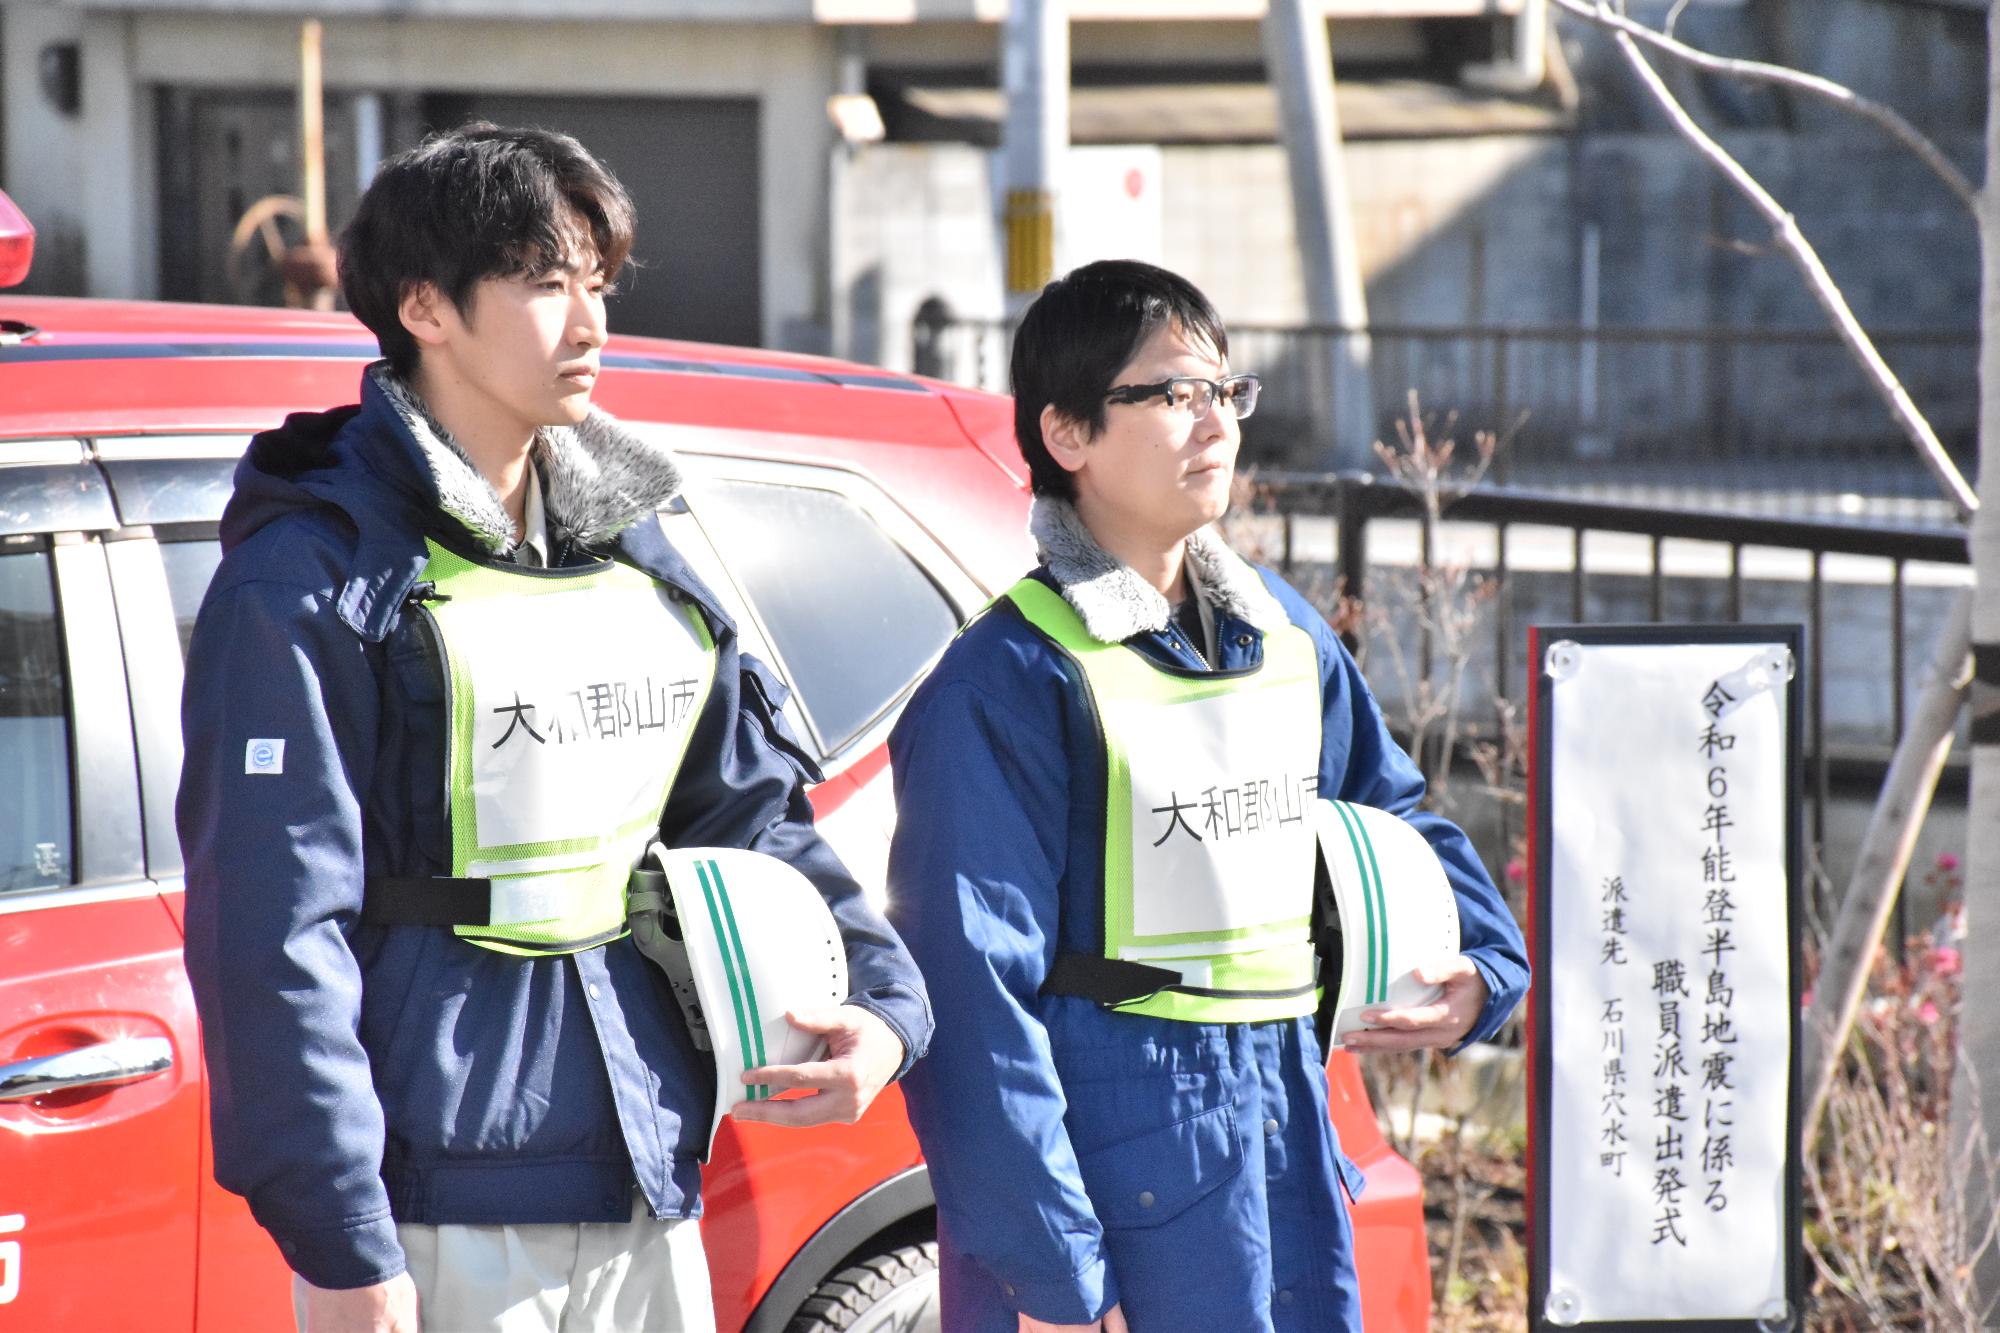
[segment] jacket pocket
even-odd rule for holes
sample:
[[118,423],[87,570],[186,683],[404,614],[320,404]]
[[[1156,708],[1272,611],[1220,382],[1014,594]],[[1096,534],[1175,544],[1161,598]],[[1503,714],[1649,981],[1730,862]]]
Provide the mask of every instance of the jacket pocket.
[[1108,1228],[1142,1228],[1159,1226],[1177,1216],[1239,1173],[1244,1162],[1233,1107],[1225,1104],[1078,1158],[1083,1184],[1102,1225]]
[[1334,1151],[1334,1160],[1336,1171],[1347,1196],[1350,1207],[1357,1203],[1365,1191],[1367,1184],[1366,1176],[1360,1167],[1336,1147]]

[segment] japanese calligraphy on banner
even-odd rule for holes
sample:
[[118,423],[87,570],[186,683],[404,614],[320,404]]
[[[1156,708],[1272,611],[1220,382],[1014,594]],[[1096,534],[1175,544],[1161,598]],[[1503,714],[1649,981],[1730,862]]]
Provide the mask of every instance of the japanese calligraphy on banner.
[[1540,628],[1530,639],[1539,674],[1534,723],[1535,934],[1534,1113],[1535,1228],[1530,1303],[1538,1328],[1687,1328],[1795,1329],[1802,1295],[1798,1242],[1797,999],[1797,626]]

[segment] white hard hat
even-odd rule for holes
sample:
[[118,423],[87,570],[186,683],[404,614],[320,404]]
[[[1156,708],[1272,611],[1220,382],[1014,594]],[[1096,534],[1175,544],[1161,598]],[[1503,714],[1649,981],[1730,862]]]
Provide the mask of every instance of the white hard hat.
[[[770,1087],[744,1085],[740,1077],[747,1069],[817,1060],[825,1049],[821,1038],[792,1027],[783,1015],[838,1006],[847,998],[848,978],[844,946],[832,914],[812,882],[786,862],[758,852],[729,848],[664,848],[655,843],[634,878],[631,905],[635,943],[667,972],[697,1042],[711,1051],[716,1069],[716,1100],[709,1128],[709,1145],[732,1104],[771,1096]],[[649,869],[665,876],[674,919],[641,920],[665,904],[640,888]]]
[[1442,865],[1424,837],[1400,817],[1372,807],[1321,798],[1315,802],[1314,816],[1323,866],[1330,879],[1342,935],[1340,979],[1333,1012],[1332,1045],[1343,1045],[1344,1034],[1371,1026],[1359,1019],[1359,1010],[1374,1005],[1398,1008],[1434,1003],[1443,987],[1423,984],[1411,974],[1418,965],[1443,962],[1460,952],[1457,900]]

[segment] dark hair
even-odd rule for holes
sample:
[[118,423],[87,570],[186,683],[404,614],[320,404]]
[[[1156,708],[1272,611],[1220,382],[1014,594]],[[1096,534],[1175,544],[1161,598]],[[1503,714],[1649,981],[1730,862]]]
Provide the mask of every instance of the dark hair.
[[1212,345],[1218,355],[1227,356],[1227,336],[1219,317],[1204,295],[1187,279],[1155,265],[1131,260],[1103,260],[1083,266],[1049,284],[1026,310],[1013,339],[1010,376],[1015,400],[1015,433],[1036,494],[1075,498],[1074,478],[1051,457],[1042,435],[1041,418],[1046,405],[1084,425],[1094,437],[1105,425],[1105,394],[1139,348],[1163,326],[1177,325],[1189,338]]
[[466,313],[475,286],[487,278],[540,274],[572,262],[586,245],[593,247],[607,277],[615,276],[629,255],[635,227],[634,207],[620,182],[575,139],[559,133],[476,122],[434,136],[382,164],[339,242],[339,280],[350,309],[374,334],[395,370],[406,377],[416,368],[418,348],[397,313],[404,297],[419,284],[433,283],[461,314]]

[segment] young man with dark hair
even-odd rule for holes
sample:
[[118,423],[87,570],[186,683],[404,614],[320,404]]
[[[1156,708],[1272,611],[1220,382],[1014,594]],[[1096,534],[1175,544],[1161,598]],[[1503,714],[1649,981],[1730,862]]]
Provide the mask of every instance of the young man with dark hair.
[[[359,406],[292,418],[252,441],[223,521],[224,556],[194,628],[183,703],[186,760],[177,813],[187,868],[187,962],[204,1026],[218,1181],[243,1195],[292,1267],[303,1329],[711,1329],[714,1320],[695,1216],[715,1080],[661,974],[626,935],[626,882],[647,843],[745,848],[774,855],[806,874],[831,909],[845,944],[853,990],[846,1004],[799,1020],[829,1040],[830,1056],[787,1075],[819,1095],[737,1114],[798,1124],[850,1119],[924,1050],[929,1022],[920,979],[900,943],[813,829],[803,786],[813,775],[774,709],[782,689],[739,647],[732,622],[666,539],[656,514],[681,488],[674,458],[590,406],[605,335],[604,294],[632,245],[634,214],[622,187],[577,142],[559,134],[477,125],[437,137],[385,164],[342,241],[342,286],[388,358],[365,371]],[[654,727],[590,728],[551,746],[553,700],[595,682],[684,679],[695,688]]]
[[1314,838],[1301,806],[1319,796],[1400,815],[1429,844],[1457,903],[1463,953],[1416,968],[1435,1003],[1368,1009],[1345,1045],[1359,1051],[1446,1047],[1491,1036],[1524,994],[1529,976],[1521,935],[1463,832],[1420,808],[1422,777],[1393,741],[1357,668],[1323,617],[1283,580],[1236,557],[1210,525],[1226,510],[1243,418],[1256,403],[1258,378],[1231,371],[1226,331],[1205,298],[1185,280],[1148,264],[1108,260],[1051,283],[1024,315],[1012,352],[1018,442],[1031,471],[1040,565],[956,639],[901,717],[890,741],[900,814],[890,862],[891,915],[929,980],[938,1038],[904,1087],[938,1198],[943,1320],[956,1333],[1362,1330],[1347,1204],[1363,1181],[1332,1133],[1316,1009]]

